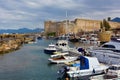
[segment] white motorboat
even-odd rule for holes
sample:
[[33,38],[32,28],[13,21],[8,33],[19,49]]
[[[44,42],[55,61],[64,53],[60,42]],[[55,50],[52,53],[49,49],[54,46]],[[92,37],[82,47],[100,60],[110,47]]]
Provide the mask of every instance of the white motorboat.
[[87,43],[87,39],[85,38],[81,38],[78,40],[82,43]]
[[78,56],[71,56],[68,52],[64,52],[64,53],[57,54],[55,55],[51,55],[51,58],[47,59],[51,62],[49,63],[58,63],[56,64],[61,63],[66,63],[77,60],[78,58]]
[[63,56],[69,54],[68,52],[54,52],[55,54],[50,56],[51,58],[55,58],[61,56]]
[[55,45],[53,44],[49,44],[47,48],[44,49],[44,53],[48,54],[52,54],[57,51],[57,49]]
[[104,72],[108,67],[104,65],[101,65],[98,61],[96,57],[92,57],[80,56],[80,64],[78,64],[75,66],[69,67],[67,71],[66,69],[68,75],[70,76],[68,77],[80,77],[93,75],[98,74],[104,73]]
[[89,39],[88,42],[89,44],[100,45],[100,41],[97,39],[99,38],[91,37],[90,41]]
[[106,76],[116,78],[116,77],[120,77],[120,65],[119,64],[117,65],[113,65],[109,66],[108,70],[107,71]]
[[69,50],[68,41],[66,40],[58,40],[56,44],[56,48],[59,49],[61,49],[63,51],[68,51]]
[[75,47],[77,48],[70,48],[69,51],[70,53],[76,55],[81,56],[79,55],[84,55],[85,51],[84,49],[80,47]]
[[44,53],[48,54],[52,54],[57,51],[68,51],[69,50],[68,41],[66,40],[59,40],[55,43],[57,44],[52,44],[52,43],[48,45],[48,47],[44,49]]
[[99,42],[98,38],[94,37],[89,38],[91,39],[83,38],[81,38],[78,40],[82,43],[89,44],[99,45],[100,44],[100,40]]
[[113,41],[114,40],[111,41],[106,43],[99,47],[97,47],[93,48],[89,51],[91,56],[93,56],[97,57],[99,61],[104,63],[111,64],[119,64],[120,60],[120,41],[119,40]]

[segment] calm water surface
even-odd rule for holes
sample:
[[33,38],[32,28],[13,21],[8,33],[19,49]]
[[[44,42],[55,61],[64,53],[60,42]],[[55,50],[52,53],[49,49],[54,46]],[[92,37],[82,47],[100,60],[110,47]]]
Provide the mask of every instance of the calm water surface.
[[59,67],[60,69],[60,65],[50,65],[48,61],[49,55],[44,54],[43,49],[48,46],[49,42],[50,43],[54,41],[45,40],[41,40],[37,42],[38,43],[24,45],[21,49],[14,52],[2,55],[0,55],[0,80],[56,80],[57,78],[57,71]]

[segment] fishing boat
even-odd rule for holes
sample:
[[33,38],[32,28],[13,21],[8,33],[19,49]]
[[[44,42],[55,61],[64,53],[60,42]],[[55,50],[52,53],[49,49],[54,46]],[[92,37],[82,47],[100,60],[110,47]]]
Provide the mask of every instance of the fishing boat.
[[58,63],[56,64],[62,63],[66,63],[77,60],[78,58],[78,56],[71,56],[68,52],[64,52],[62,53],[57,54],[53,55],[50,55],[52,56],[48,59],[50,62],[51,63]]
[[108,67],[104,65],[102,65],[99,63],[97,58],[96,57],[92,57],[80,56],[80,63],[76,65],[72,66],[69,67],[67,71],[67,73],[69,76],[70,77],[80,77],[94,75],[104,73],[104,72]]
[[89,51],[91,56],[93,56],[97,57],[99,61],[107,64],[119,64],[120,60],[120,40],[118,39],[113,40],[113,38],[111,41],[104,44],[99,47],[94,47],[90,50]]
[[51,43],[52,44],[49,44],[47,48],[44,49],[44,53],[48,54],[52,54],[57,51],[57,49],[55,45]]

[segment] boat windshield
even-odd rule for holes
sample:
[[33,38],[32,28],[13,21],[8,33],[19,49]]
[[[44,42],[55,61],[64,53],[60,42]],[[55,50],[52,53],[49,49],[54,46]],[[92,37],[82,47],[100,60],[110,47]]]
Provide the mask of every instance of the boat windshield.
[[120,67],[114,66],[112,66],[108,68],[111,70],[120,70]]
[[106,44],[107,45],[103,45],[102,47],[107,48],[115,48],[115,46],[114,45],[110,45]]
[[47,46],[50,48],[55,48],[55,46]]

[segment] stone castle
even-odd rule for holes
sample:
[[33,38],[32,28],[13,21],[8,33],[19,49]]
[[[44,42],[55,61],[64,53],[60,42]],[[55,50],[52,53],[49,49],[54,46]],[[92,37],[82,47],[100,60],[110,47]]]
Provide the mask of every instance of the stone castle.
[[[69,33],[77,33],[82,31],[86,32],[91,31],[99,31],[100,29],[100,25],[101,21],[99,20],[95,20],[81,19],[75,19],[74,21],[70,21],[68,20],[56,22],[52,21],[45,21],[44,24],[45,34],[52,33],[50,32],[55,32],[56,33],[56,37],[57,36]],[[111,27],[111,29],[113,29],[120,28],[120,23],[116,22],[113,22],[109,21],[109,23]]]

